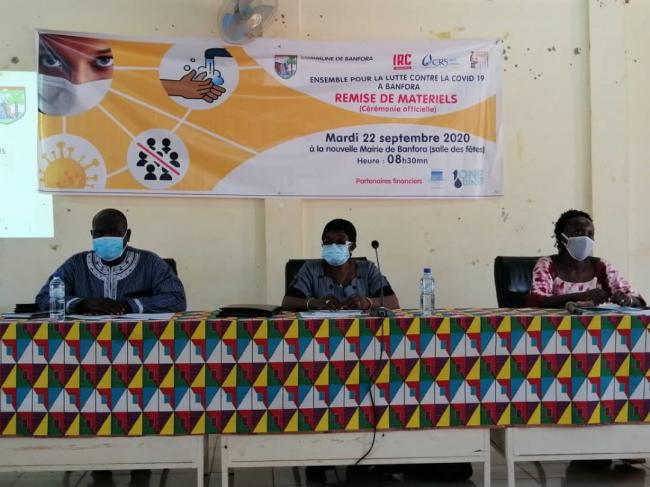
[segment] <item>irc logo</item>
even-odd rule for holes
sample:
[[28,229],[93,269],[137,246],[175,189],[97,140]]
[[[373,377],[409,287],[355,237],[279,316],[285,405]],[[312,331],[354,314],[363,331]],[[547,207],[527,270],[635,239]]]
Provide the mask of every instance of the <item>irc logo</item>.
[[393,70],[408,70],[412,69],[411,54],[405,53],[407,54],[393,54]]

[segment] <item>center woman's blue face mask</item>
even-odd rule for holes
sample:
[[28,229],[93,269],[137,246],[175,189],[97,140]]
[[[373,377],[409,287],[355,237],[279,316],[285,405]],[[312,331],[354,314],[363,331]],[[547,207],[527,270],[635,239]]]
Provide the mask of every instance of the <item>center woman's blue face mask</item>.
[[124,237],[100,237],[93,239],[93,250],[103,261],[112,261],[120,257],[123,253],[125,248],[124,241]]
[[348,261],[350,257],[349,243],[344,244],[327,244],[322,246],[322,257],[329,265],[337,267],[344,265]]

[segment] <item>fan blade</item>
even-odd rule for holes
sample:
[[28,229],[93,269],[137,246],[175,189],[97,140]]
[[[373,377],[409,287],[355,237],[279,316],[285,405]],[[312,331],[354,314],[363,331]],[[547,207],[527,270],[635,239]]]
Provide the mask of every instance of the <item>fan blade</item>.
[[227,13],[223,15],[222,24],[222,30],[225,38],[230,41],[236,43],[242,41],[245,37],[249,30],[248,26],[242,18],[233,14]]
[[237,2],[239,11],[242,12],[246,12],[248,13],[250,9],[250,5],[254,0],[238,0]]
[[253,12],[261,15],[263,20],[261,24],[264,25],[269,19],[272,15],[275,9],[275,7],[270,5],[261,5],[254,8]]

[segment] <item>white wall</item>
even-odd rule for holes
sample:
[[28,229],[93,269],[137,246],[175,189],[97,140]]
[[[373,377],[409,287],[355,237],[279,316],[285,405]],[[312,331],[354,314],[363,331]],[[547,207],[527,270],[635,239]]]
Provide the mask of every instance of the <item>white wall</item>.
[[[624,10],[624,23],[625,29],[621,36],[625,52],[625,69],[619,78],[625,88],[625,103],[621,110],[625,113],[622,138],[625,151],[621,158],[627,169],[625,173],[626,187],[622,195],[627,196],[628,209],[625,230],[627,235],[623,234],[621,238],[629,243],[627,247],[630,271],[630,279],[645,291],[646,300],[650,292],[650,220],[648,216],[648,197],[650,181],[650,125],[647,120],[650,113],[650,93],[648,89],[648,78],[650,63],[648,19],[650,19],[650,2],[630,2]],[[620,234],[616,233],[611,237],[618,238]],[[617,198],[618,194],[611,197]]]
[[[219,303],[279,301],[283,293],[283,268],[287,257],[318,256],[321,227],[332,217],[350,218],[359,230],[358,255],[371,255],[369,241],[376,238],[382,241],[382,264],[404,307],[414,307],[417,300],[417,281],[422,267],[430,264],[439,283],[439,306],[496,306],[491,265],[495,255],[538,255],[552,252],[552,224],[562,210],[574,207],[596,212],[597,251],[621,267],[646,296],[650,295],[649,272],[650,231],[643,217],[644,189],[649,170],[645,164],[646,116],[650,99],[643,84],[646,78],[649,2],[617,0],[376,0],[279,0],[280,10],[268,33],[270,37],[334,40],[391,39],[502,38],[505,55],[503,97],[505,128],[505,196],[498,199],[457,201],[238,200],[169,198],[55,197],[55,239],[34,240],[0,240],[0,309],[8,309],[15,302],[30,302],[42,281],[66,256],[88,247],[90,218],[99,209],[110,206],[126,209],[134,233],[133,244],[177,259],[191,308],[210,308]],[[24,0],[11,6],[13,20],[0,31],[0,69],[35,69],[33,28],[149,35],[215,35],[219,1],[129,0]],[[616,192],[609,191],[612,173],[616,179]],[[615,62],[608,66],[605,57],[613,55]],[[620,134],[615,144],[608,134]]]

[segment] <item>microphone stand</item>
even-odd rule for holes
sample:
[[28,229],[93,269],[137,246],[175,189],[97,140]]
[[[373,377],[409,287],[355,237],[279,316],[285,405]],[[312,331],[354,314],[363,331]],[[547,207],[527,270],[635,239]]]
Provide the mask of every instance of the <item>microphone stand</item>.
[[382,318],[391,317],[395,315],[394,311],[385,307],[385,302],[383,280],[383,273],[382,275],[378,254],[379,241],[373,240],[371,244],[375,252],[376,260],[378,269],[380,273],[381,284],[380,291],[380,300],[381,306],[370,310],[369,316],[374,317],[378,317]]

